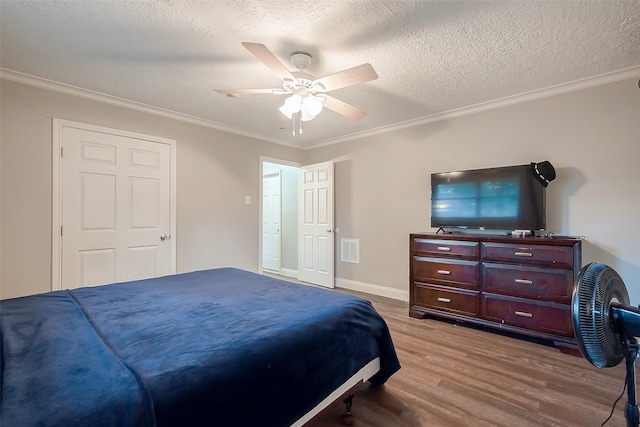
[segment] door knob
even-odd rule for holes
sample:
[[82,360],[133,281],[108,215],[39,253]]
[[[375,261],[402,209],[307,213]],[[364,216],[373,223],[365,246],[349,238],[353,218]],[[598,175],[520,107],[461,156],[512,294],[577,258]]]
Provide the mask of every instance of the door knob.
[[169,236],[165,234],[161,234],[160,236],[160,240],[163,241],[167,240],[168,238],[169,240]]

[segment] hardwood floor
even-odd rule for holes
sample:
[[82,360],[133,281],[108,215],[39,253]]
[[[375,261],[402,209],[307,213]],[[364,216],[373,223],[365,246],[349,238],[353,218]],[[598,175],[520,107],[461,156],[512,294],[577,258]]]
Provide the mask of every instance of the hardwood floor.
[[[582,358],[564,354],[554,347],[454,323],[432,319],[416,319],[408,317],[408,303],[349,291],[370,300],[388,324],[402,368],[381,387],[371,387],[366,383],[356,394],[352,409],[356,427],[433,426],[453,427],[460,426],[563,426],[599,426],[608,416],[615,400],[622,393],[625,377],[624,363],[612,368],[598,369]],[[318,427],[338,426],[345,406],[340,403],[331,406],[313,426]],[[626,426],[624,411],[627,397],[626,392],[617,405],[613,416],[606,426]]]

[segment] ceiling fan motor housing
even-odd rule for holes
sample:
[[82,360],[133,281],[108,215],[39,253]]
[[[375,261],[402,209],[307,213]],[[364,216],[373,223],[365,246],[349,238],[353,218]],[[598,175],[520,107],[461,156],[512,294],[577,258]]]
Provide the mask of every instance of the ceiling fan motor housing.
[[310,64],[312,59],[311,55],[303,52],[296,52],[291,55],[290,58],[291,63],[299,70],[303,70],[307,68]]

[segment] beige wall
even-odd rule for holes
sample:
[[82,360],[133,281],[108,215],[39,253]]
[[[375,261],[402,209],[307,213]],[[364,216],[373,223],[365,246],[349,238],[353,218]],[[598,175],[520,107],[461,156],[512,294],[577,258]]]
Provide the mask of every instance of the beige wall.
[[313,150],[308,160],[313,163],[332,159],[336,161],[336,226],[341,229],[337,237],[359,238],[361,243],[361,264],[336,263],[337,276],[343,279],[408,290],[408,236],[409,232],[434,231],[430,227],[430,173],[443,171],[523,164],[535,161],[549,160],[557,169],[557,179],[549,185],[547,192],[547,229],[555,233],[586,236],[583,248],[583,262],[603,262],[615,268],[624,280],[634,303],[640,303],[640,190],[640,92],[636,78],[596,87],[382,134]]
[[[225,266],[232,266],[254,271],[258,268],[258,239],[259,221],[258,210],[260,155],[296,162],[302,153],[297,150],[154,115],[2,80],[1,101],[1,244],[0,297],[6,298],[51,290],[52,118],[59,118],[177,140],[176,191],[177,215],[177,272]],[[252,205],[244,205],[245,195],[251,196]]]
[[[300,151],[177,121],[10,82],[2,81],[1,150],[1,297],[48,291],[51,271],[51,117],[105,126],[177,140],[177,233],[178,271],[231,265],[256,271],[258,263],[258,234],[259,156],[304,163],[335,159],[337,236],[361,239],[361,264],[349,264],[336,261],[338,283],[357,283],[374,290],[388,289],[391,295],[408,295],[408,233],[429,229],[429,179],[432,172],[528,163],[547,159],[555,165],[558,177],[547,190],[547,228],[554,233],[586,236],[583,248],[583,262],[606,262],[619,272],[627,284],[634,304],[640,303],[640,251],[636,243],[640,213],[640,140],[640,93],[636,78],[560,95],[381,134],[313,150]],[[246,207],[243,196],[250,195],[255,202]]]

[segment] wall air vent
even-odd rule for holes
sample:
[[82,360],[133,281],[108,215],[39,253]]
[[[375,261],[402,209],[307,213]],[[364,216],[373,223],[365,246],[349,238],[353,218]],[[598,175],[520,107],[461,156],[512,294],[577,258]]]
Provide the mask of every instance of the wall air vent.
[[360,264],[359,245],[359,239],[347,238],[341,238],[341,262],[355,263]]

